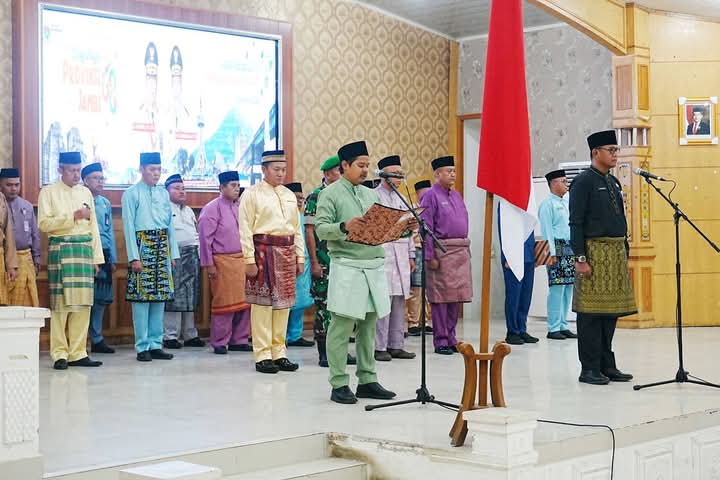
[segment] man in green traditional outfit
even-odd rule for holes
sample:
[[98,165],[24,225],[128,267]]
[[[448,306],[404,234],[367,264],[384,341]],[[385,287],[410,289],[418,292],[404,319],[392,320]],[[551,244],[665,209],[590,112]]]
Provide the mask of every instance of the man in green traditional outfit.
[[[374,356],[376,323],[378,318],[387,315],[390,311],[389,295],[384,265],[384,250],[382,246],[372,246],[345,241],[349,232],[360,230],[366,227],[363,216],[374,203],[379,202],[378,193],[361,185],[368,175],[369,158],[365,142],[359,141],[341,147],[338,152],[342,178],[324,189],[318,200],[315,230],[320,240],[326,241],[331,260],[326,308],[333,314],[327,334],[326,350],[330,369],[331,400],[338,403],[352,404],[357,402],[357,397],[387,400],[395,397],[395,393],[385,389],[377,381]],[[358,386],[355,394],[349,389],[349,376],[346,371],[349,337],[357,323],[356,341]]]
[[[333,155],[324,161],[320,168],[323,174],[322,184],[314,190],[306,199],[304,222],[312,276],[311,293],[315,303],[315,312],[314,331],[319,357],[319,366],[328,367],[326,348],[326,337],[331,315],[327,308],[327,296],[330,259],[326,242],[319,239],[315,230],[315,219],[317,212],[317,205],[319,194],[323,189],[340,179],[340,160],[337,155]],[[356,360],[352,355],[348,354],[347,364],[355,366]]]

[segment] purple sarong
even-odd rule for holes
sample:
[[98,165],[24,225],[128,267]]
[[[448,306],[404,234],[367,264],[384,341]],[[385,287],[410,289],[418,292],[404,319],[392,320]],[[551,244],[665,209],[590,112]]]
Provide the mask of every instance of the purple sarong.
[[427,297],[430,303],[463,303],[472,301],[472,279],[470,245],[469,239],[463,238],[456,238],[452,239],[439,239],[447,251],[443,253],[440,249],[435,248],[435,256],[441,265],[435,270],[427,269],[426,273],[427,287]]

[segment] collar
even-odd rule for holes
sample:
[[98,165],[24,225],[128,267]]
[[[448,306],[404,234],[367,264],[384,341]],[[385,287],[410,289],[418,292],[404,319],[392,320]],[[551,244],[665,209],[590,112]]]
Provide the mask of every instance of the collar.
[[448,196],[450,196],[453,189],[448,189],[444,187],[438,182],[437,182],[435,183],[434,183],[431,189],[437,193],[443,193]]
[[590,170],[599,175],[603,177],[607,177],[610,173],[603,173],[593,166],[592,167],[591,165]]
[[341,183],[344,187],[353,193],[357,191],[357,185],[353,185],[349,180],[347,180],[343,175],[337,182]]
[[219,196],[219,201],[231,205],[239,202],[239,199],[234,200],[230,200],[225,197],[221,194]]

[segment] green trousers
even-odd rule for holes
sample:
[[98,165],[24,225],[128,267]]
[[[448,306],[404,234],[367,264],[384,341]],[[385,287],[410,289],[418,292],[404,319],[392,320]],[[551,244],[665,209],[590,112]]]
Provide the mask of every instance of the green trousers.
[[357,367],[356,372],[360,385],[377,382],[374,353],[377,315],[374,311],[366,314],[365,320],[360,321],[333,313],[327,334],[326,347],[330,373],[329,381],[333,389],[349,385],[349,376],[346,372],[349,338],[352,334],[354,326],[357,322],[356,341]]

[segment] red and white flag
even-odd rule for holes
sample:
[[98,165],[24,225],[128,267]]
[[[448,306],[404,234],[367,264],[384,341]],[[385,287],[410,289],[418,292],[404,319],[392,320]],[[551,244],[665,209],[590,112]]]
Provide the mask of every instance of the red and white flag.
[[502,248],[508,264],[517,278],[522,280],[524,273],[524,244],[537,223],[537,209],[532,191],[531,158],[530,136],[525,71],[524,39],[522,15],[522,0],[492,0],[489,30],[480,142],[477,186],[500,197],[500,227],[502,234]]

